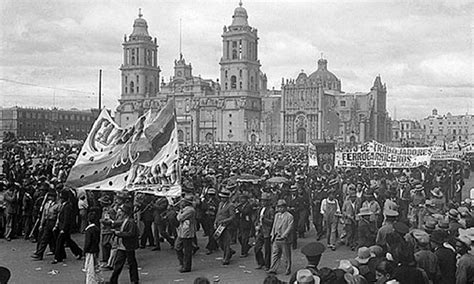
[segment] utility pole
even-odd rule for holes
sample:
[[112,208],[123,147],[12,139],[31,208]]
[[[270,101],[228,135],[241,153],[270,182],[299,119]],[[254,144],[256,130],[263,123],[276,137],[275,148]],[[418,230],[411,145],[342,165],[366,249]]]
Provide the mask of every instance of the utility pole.
[[100,68],[99,73],[99,88],[98,97],[99,95],[98,100],[98,109],[100,113],[101,110],[101,95],[102,97],[101,91],[101,87],[102,75],[102,71]]

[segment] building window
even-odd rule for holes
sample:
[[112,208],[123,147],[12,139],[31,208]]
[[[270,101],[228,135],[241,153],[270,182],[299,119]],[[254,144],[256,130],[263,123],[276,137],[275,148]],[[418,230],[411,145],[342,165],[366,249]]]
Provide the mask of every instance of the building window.
[[232,54],[232,59],[238,59],[237,50],[235,49],[233,49]]
[[229,129],[229,133],[232,133],[232,131],[233,130]]
[[454,129],[452,131],[454,136],[455,134],[456,136],[456,129]]
[[235,41],[232,42],[232,47],[235,48],[237,47],[237,42]]
[[231,89],[236,89],[236,76],[231,76]]
[[230,120],[229,122],[229,126],[232,126],[232,122]]
[[229,118],[232,118],[232,114],[230,112],[229,114]]
[[239,77],[242,78],[242,70],[239,70]]
[[228,72],[229,71],[225,70],[225,79],[229,78],[228,77]]
[[139,93],[139,87],[137,85],[136,90],[136,92]]
[[132,80],[130,83],[130,93],[134,93],[134,84]]
[[242,82],[239,83],[239,88],[242,89]]
[[453,125],[456,125],[456,122],[453,122]]
[[346,105],[346,101],[340,101],[340,105],[341,107],[345,107]]
[[442,125],[444,123],[441,121],[440,120],[439,125]]
[[228,83],[226,81],[225,86],[225,90],[229,89],[228,88]]
[[139,76],[137,74],[136,78],[137,86],[139,83]]

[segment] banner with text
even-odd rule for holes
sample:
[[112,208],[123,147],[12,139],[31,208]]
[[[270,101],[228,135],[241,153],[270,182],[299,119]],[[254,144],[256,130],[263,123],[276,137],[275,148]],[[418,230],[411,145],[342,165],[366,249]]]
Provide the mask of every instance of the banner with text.
[[335,163],[335,167],[351,167],[374,168],[413,168],[421,166],[429,166],[434,149],[430,147],[404,148],[392,147],[373,141],[351,148],[336,152]]
[[151,111],[142,116],[132,125],[126,128],[121,128],[115,123],[106,110],[103,110],[94,124],[68,177],[66,185],[76,188],[91,190],[105,190],[118,191],[123,190],[143,192],[163,196],[176,196],[181,195],[179,160],[176,117],[175,117],[173,101],[169,101],[153,120]]

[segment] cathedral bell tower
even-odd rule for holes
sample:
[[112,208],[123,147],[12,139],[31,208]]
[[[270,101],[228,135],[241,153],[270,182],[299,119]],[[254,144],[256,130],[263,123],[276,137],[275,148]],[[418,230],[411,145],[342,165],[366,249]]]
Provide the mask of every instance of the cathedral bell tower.
[[259,92],[260,64],[258,57],[258,42],[257,29],[250,27],[248,23],[248,17],[246,9],[242,7],[242,2],[240,2],[238,7],[234,10],[232,24],[224,29],[222,36],[223,40],[223,55],[220,61],[221,69],[220,77],[223,91],[235,92],[237,91],[255,93]]
[[123,50],[123,63],[120,68],[121,72],[121,97],[119,101],[120,104],[117,110],[117,114],[118,123],[122,126],[132,123],[147,110],[143,108],[143,101],[148,98],[155,97],[159,89],[159,79],[160,69],[157,62],[158,54],[157,50],[158,48],[156,36],[154,39],[149,35],[147,23],[142,14],[140,8],[138,18],[134,21],[132,33],[128,37],[124,35]]

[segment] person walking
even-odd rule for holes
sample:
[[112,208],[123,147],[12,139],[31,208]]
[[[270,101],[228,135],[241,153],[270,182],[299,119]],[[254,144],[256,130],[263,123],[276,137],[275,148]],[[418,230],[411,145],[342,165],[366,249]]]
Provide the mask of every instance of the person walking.
[[133,209],[131,205],[127,204],[123,204],[119,209],[118,213],[119,215],[119,219],[124,218],[123,222],[119,230],[114,230],[114,234],[118,237],[118,246],[114,265],[114,269],[110,279],[110,284],[117,284],[117,282],[126,260],[129,266],[129,272],[130,282],[134,283],[138,283],[139,279],[138,270],[138,266],[135,254],[135,252],[139,245],[138,240],[139,234],[138,227],[133,218]]
[[235,218],[235,207],[233,203],[229,200],[231,192],[227,188],[223,188],[219,194],[219,196],[221,199],[216,216],[215,222],[214,226],[217,232],[221,230],[220,236],[218,237],[218,241],[220,246],[224,253],[223,260],[223,265],[228,265],[232,256],[235,252],[231,248],[231,236],[230,232],[229,227]]
[[292,265],[291,256],[291,233],[293,229],[294,223],[293,215],[287,211],[287,204],[285,200],[281,199],[277,203],[276,210],[277,208],[277,213],[275,215],[274,221],[271,233],[272,247],[272,256],[271,267],[267,272],[272,274],[276,274],[279,266],[282,254],[283,254],[285,258],[287,263],[286,268],[285,275],[291,275],[291,263]]
[[183,198],[180,205],[181,208],[177,215],[177,219],[179,223],[177,234],[177,238],[175,243],[175,247],[177,254],[178,259],[181,266],[179,272],[183,273],[191,271],[192,262],[193,246],[193,239],[195,238],[196,228],[196,211],[193,206],[193,196],[189,195]]
[[85,235],[84,248],[85,260],[84,267],[86,271],[86,284],[94,284],[99,283],[97,277],[96,273],[97,261],[99,252],[100,238],[100,230],[96,224],[96,215],[94,212],[90,212],[87,216],[88,225],[84,231]]
[[275,212],[271,205],[271,197],[270,193],[264,192],[261,196],[262,207],[259,211],[256,222],[256,240],[254,250],[257,263],[257,269],[263,269],[267,270],[270,268],[271,246],[271,232],[274,220]]
[[56,201],[57,195],[55,191],[52,191],[47,193],[46,201],[41,212],[40,222],[39,229],[39,236],[37,250],[31,257],[36,260],[42,260],[45,251],[48,245],[53,253],[55,251],[56,243],[56,239],[54,230],[58,215],[59,211],[59,205]]
[[67,244],[70,249],[79,261],[82,257],[83,253],[82,249],[71,239],[71,232],[74,225],[74,217],[72,205],[69,199],[69,192],[65,190],[60,193],[60,198],[61,202],[60,209],[54,231],[58,231],[58,236],[56,242],[55,259],[51,262],[54,264],[61,262],[66,258],[65,244]]
[[323,216],[324,226],[326,227],[327,241],[328,247],[334,250],[336,249],[337,229],[338,220],[337,216],[341,214],[339,203],[337,199],[335,199],[335,192],[332,188],[328,193],[328,197],[322,201],[321,208],[321,213]]

